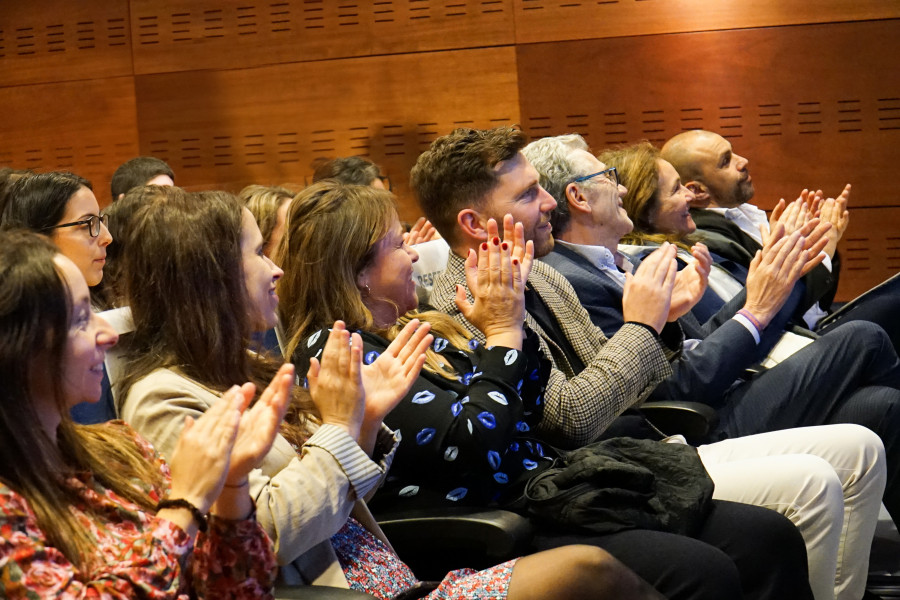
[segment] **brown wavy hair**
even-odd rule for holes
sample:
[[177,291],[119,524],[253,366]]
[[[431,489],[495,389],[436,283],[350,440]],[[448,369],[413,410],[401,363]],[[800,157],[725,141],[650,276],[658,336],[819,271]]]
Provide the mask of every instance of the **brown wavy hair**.
[[616,166],[620,183],[628,189],[622,204],[634,225],[633,231],[622,239],[620,243],[639,245],[646,243],[657,244],[667,241],[686,249],[689,248],[679,236],[657,232],[651,222],[652,216],[659,209],[659,169],[660,151],[649,142],[645,141],[633,145],[607,150],[599,155],[598,159],[609,167]]
[[[41,365],[65,365],[72,308],[72,301],[67,284],[53,261],[59,251],[43,237],[22,231],[0,232],[0,347],[0,456],[0,481],[23,497],[34,512],[39,526],[50,543],[83,572],[104,560],[97,550],[97,541],[69,509],[81,499],[65,482],[67,478],[86,472],[91,473],[103,486],[148,511],[154,511],[154,504],[146,493],[134,486],[134,480],[142,481],[161,489],[166,482],[125,432],[102,425],[78,425],[71,420],[63,390],[61,368],[45,369]],[[49,377],[57,409],[61,417],[55,444],[41,426],[30,383],[35,376]]]
[[[348,329],[370,331],[392,340],[405,323],[412,318],[430,322],[434,331],[458,347],[464,347],[470,337],[449,315],[434,311],[420,313],[413,311],[402,316],[396,325],[386,330],[377,328],[357,286],[357,275],[369,265],[375,254],[377,244],[387,233],[397,214],[393,195],[389,192],[367,186],[345,184],[331,180],[324,180],[301,191],[292,202],[288,217],[288,226],[277,255],[286,275],[278,282],[281,316],[288,340],[285,355],[293,357],[300,342],[316,331],[329,326],[337,319],[345,321]],[[447,377],[454,375],[430,349],[425,367]]]
[[[229,193],[214,191],[190,193],[166,186],[134,212],[129,227],[128,251],[123,261],[124,291],[132,312],[134,330],[127,344],[125,373],[117,397],[121,404],[132,385],[158,368],[173,368],[206,387],[221,393],[234,385],[249,381],[257,386],[257,398],[278,370],[281,360],[264,353],[249,352],[253,333],[244,281],[240,240],[243,209],[239,200]],[[298,387],[290,410],[298,415],[297,423],[304,424],[308,416],[315,417],[307,390]],[[282,431],[293,441],[304,440],[304,431],[289,429]]]

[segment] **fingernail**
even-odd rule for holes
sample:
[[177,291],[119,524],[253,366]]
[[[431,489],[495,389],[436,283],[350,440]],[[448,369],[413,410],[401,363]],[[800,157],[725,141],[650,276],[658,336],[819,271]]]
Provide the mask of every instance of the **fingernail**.
[[503,249],[505,252],[508,248],[508,244],[505,242],[501,244],[502,251]]
[[494,237],[492,241],[495,246],[500,244],[500,240],[498,237]]
[[512,264],[517,266],[519,263],[518,259],[514,258],[512,260]]
[[487,251],[488,249],[488,245],[487,243],[483,243],[482,245],[482,249],[483,251]]

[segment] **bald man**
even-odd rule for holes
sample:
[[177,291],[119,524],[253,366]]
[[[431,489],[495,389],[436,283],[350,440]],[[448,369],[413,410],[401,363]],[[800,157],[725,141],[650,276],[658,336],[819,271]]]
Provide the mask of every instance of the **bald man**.
[[[687,188],[694,193],[691,213],[699,234],[713,253],[748,268],[757,250],[762,248],[761,226],[768,227],[769,219],[764,211],[750,203],[755,193],[748,160],[734,152],[730,142],[717,133],[701,130],[692,130],[674,136],[662,148],[661,157],[673,165]],[[849,222],[849,213],[843,209],[849,196],[849,184],[837,200],[828,199],[823,203],[822,218],[832,224],[826,249],[826,260],[802,279],[807,289],[800,311],[810,329],[822,334],[849,320],[865,320],[879,324],[887,331],[895,348],[900,348],[900,320],[895,317],[895,308],[900,297],[900,277],[895,276],[851,302],[832,315],[828,313],[837,288],[840,262],[835,249]]]

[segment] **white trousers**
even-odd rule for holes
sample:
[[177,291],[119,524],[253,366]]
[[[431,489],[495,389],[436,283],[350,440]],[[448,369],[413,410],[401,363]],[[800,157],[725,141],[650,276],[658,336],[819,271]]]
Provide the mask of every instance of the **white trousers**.
[[884,447],[879,437],[864,427],[856,425],[827,425],[784,430],[742,437],[698,447],[698,452],[715,485],[714,498],[745,503],[773,509],[789,518],[801,532],[807,547],[811,586],[816,600],[859,600],[864,594],[870,553],[886,479]]

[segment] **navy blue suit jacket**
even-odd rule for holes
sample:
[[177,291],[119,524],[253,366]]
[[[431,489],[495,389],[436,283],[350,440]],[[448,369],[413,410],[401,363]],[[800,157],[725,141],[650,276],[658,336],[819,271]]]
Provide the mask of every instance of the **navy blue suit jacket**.
[[[701,402],[714,406],[721,404],[724,394],[739,378],[747,367],[754,365],[764,356],[748,330],[738,322],[728,318],[718,326],[705,328],[696,318],[690,317],[678,320],[688,337],[704,340],[693,349],[684,352],[672,362],[673,374],[657,386],[649,398],[656,400],[676,400]],[[569,280],[595,325],[601,328],[606,336],[611,336],[623,325],[622,290],[618,284],[578,253],[557,243],[553,252],[541,259],[556,269]]]

